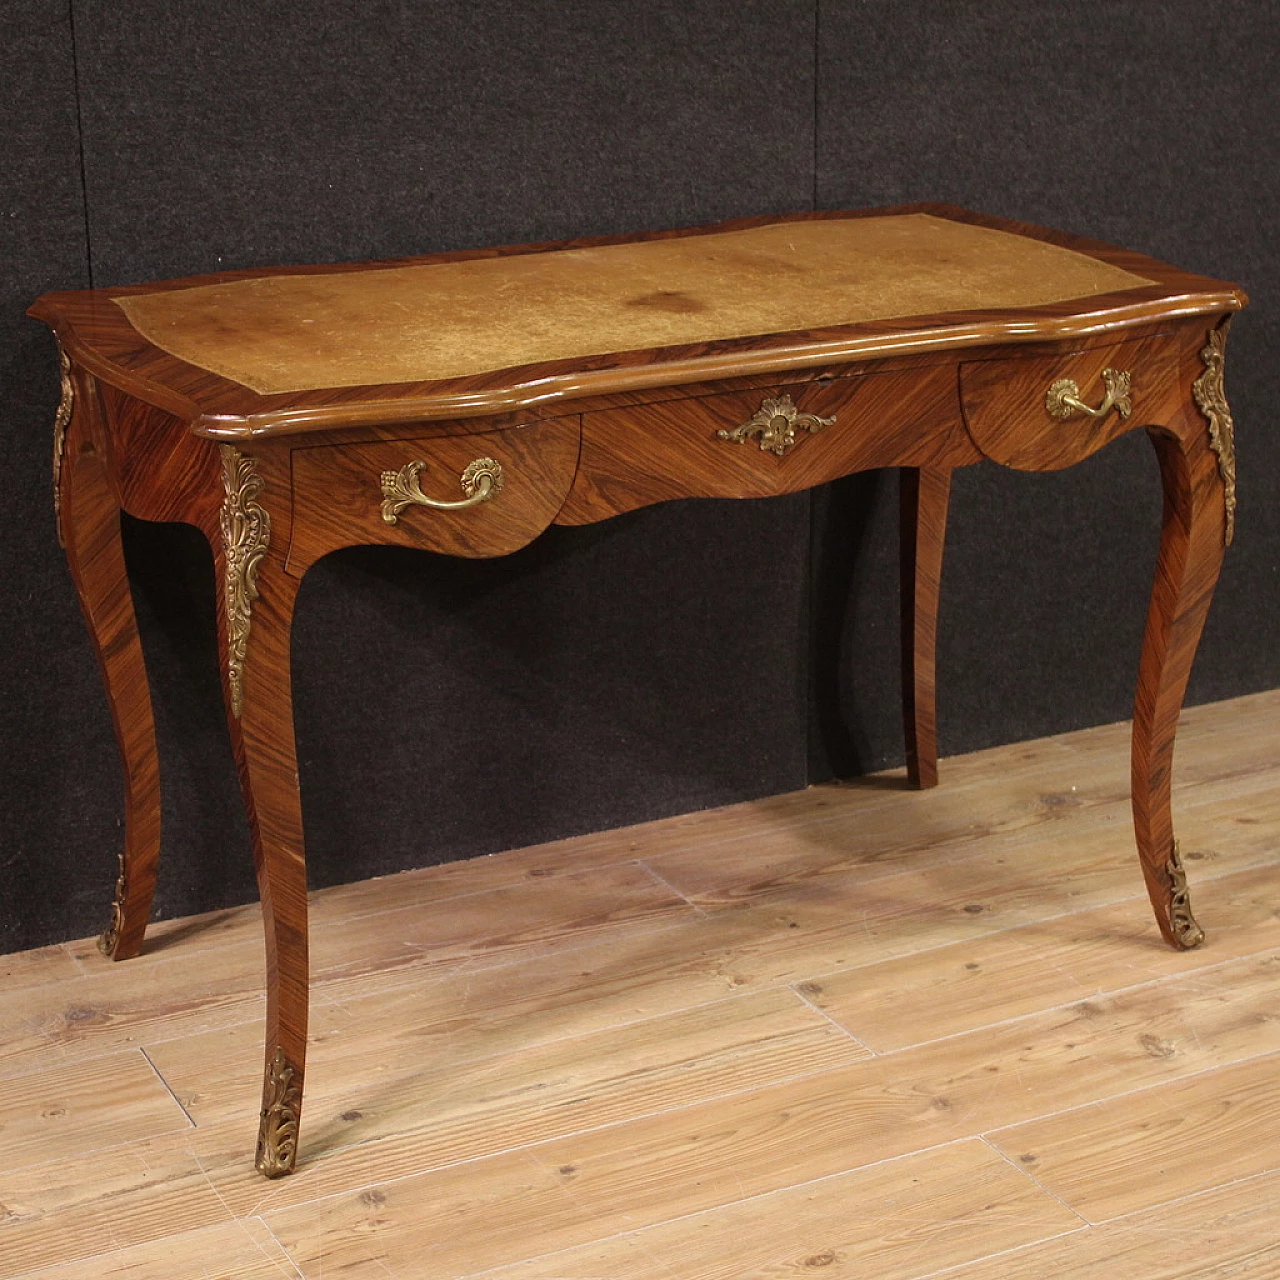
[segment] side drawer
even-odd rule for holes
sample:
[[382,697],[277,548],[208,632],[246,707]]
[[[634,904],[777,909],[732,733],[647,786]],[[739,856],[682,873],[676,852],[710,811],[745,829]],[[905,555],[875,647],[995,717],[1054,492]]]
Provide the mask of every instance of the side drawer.
[[578,480],[556,523],[585,523],[661,501],[686,497],[761,497],[798,491],[861,470],[884,466],[961,465],[954,446],[959,445],[965,462],[978,460],[961,426],[954,363],[922,368],[836,377],[719,394],[692,394],[658,402],[598,410],[583,415],[583,444]]
[[[1131,428],[1158,423],[1176,389],[1176,340],[1163,335],[1058,356],[1014,357],[960,364],[960,388],[966,426],[975,444],[985,456],[1001,464],[1023,470],[1056,470],[1077,463]],[[1068,396],[1095,410],[1105,405],[1110,393],[1115,403],[1104,416],[1094,417],[1063,402]],[[1128,379],[1127,398],[1122,394],[1126,374]]]
[[[293,522],[287,569],[299,574],[326,552],[351,544],[392,544],[475,558],[504,555],[527,544],[549,526],[571,488],[578,457],[580,424],[577,416],[504,431],[298,448],[292,451]],[[471,497],[472,503],[445,508],[422,505],[410,498],[419,494],[437,502],[461,504]],[[487,490],[491,496],[476,501],[476,494]]]

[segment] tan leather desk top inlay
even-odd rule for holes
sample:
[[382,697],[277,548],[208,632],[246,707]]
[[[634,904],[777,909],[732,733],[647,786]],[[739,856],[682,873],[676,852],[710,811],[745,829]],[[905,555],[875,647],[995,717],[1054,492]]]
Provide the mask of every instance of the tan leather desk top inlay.
[[163,351],[264,394],[375,384],[437,380],[556,360],[950,311],[1029,307],[1141,287],[1151,281],[1080,253],[1026,237],[921,213],[783,223],[729,232],[415,266],[303,275],[278,275],[116,298],[134,328]]

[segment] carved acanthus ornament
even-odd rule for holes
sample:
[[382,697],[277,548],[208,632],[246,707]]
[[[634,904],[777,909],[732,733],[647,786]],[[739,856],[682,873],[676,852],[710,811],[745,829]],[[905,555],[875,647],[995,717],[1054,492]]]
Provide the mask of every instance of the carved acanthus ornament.
[[269,1179],[292,1172],[296,1157],[302,1090],[300,1074],[278,1046],[269,1065],[264,1088],[264,1096],[256,1158],[256,1168]]
[[785,394],[775,398],[766,398],[753,416],[744,423],[733,429],[722,429],[717,432],[718,438],[742,443],[752,436],[759,436],[759,448],[781,457],[791,450],[797,443],[796,429],[806,429],[812,434],[835,422],[835,416],[825,418],[809,413],[800,413],[789,395]]
[[61,384],[60,401],[55,415],[53,449],[53,503],[57,535],[60,545],[65,545],[60,524],[61,497],[60,482],[67,430],[74,405],[74,389],[71,377],[69,359],[59,343],[59,353]]
[[119,862],[118,876],[116,882],[110,920],[107,927],[98,939],[98,948],[106,956],[113,957],[124,922],[124,908],[127,895],[127,876],[125,855],[121,852],[118,856]]
[[1215,454],[1224,486],[1226,521],[1225,543],[1229,546],[1233,542],[1237,501],[1236,494],[1236,464],[1234,423],[1224,390],[1225,345],[1230,325],[1230,316],[1209,332],[1207,344],[1199,353],[1206,368],[1193,384],[1194,399],[1208,424],[1210,446]]
[[232,711],[237,718],[241,715],[243,704],[243,671],[251,622],[252,603],[258,598],[257,575],[259,565],[270,544],[270,514],[256,501],[265,483],[256,471],[253,459],[239,453],[232,445],[219,445],[223,471],[225,495],[220,514],[220,522],[224,551],[228,678]]
[[1171,886],[1170,928],[1181,947],[1189,949],[1197,947],[1205,940],[1205,934],[1195,919],[1190,905],[1188,884],[1182,863],[1178,842],[1174,841],[1166,870]]

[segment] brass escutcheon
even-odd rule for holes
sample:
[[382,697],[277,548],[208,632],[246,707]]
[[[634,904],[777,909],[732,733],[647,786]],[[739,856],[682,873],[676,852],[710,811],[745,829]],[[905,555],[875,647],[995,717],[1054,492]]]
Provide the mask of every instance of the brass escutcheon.
[[798,411],[790,396],[785,394],[778,397],[764,399],[760,408],[750,419],[733,429],[722,429],[717,432],[718,438],[743,444],[750,436],[759,436],[759,449],[782,457],[798,443],[796,428],[804,429],[812,434],[835,422],[835,416],[825,417]]

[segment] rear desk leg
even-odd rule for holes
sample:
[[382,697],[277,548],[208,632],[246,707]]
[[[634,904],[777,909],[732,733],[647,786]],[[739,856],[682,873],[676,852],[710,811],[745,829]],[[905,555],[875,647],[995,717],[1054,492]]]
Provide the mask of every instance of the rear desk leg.
[[921,789],[937,786],[936,688],[935,673],[937,625],[941,573],[952,471],[902,467],[900,471],[900,538],[902,685],[907,768],[910,782]]
[[103,678],[125,772],[125,832],[110,920],[98,943],[104,954],[117,961],[139,954],[151,910],[159,855],[161,817],[158,761],[152,707],[121,542],[120,510],[107,468],[102,410],[95,381],[81,370],[73,369],[62,355],[62,399],[55,424],[54,493],[59,532]]

